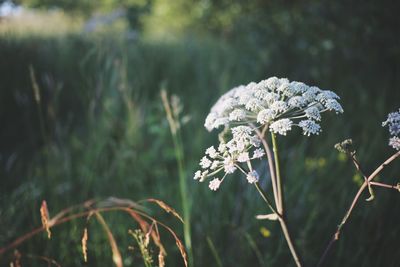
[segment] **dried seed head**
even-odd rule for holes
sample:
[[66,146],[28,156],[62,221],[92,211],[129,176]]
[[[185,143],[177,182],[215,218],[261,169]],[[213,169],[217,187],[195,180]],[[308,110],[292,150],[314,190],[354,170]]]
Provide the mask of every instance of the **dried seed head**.
[[84,230],[83,236],[81,241],[82,245],[82,251],[84,259],[84,262],[87,262],[87,248],[88,232],[86,227]]
[[40,210],[42,226],[46,229],[47,235],[50,240],[51,237],[50,225],[49,223],[50,221],[49,214],[46,201],[44,200],[43,199],[42,204]]

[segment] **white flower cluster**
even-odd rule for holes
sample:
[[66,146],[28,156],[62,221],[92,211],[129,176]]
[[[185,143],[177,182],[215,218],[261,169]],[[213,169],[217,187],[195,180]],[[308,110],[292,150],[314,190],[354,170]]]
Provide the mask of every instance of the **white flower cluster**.
[[303,134],[309,136],[313,134],[318,135],[321,130],[320,126],[317,122],[321,121],[321,113],[327,111],[333,111],[337,113],[343,113],[342,107],[338,101],[339,97],[334,92],[327,90],[322,90],[314,86],[309,86],[301,82],[291,81],[285,78],[272,77],[257,83],[252,82],[245,86],[242,85],[232,89],[223,95],[212,108],[205,122],[205,127],[210,131],[225,125],[236,125],[252,123],[263,125],[268,125],[270,131],[278,134],[285,135],[295,126],[299,127],[303,130]]
[[[209,184],[210,189],[216,191],[220,186],[227,174],[231,174],[238,170],[245,174],[247,181],[252,184],[258,182],[259,176],[252,167],[251,160],[263,157],[265,153],[263,149],[259,148],[261,141],[254,132],[254,127],[267,127],[273,133],[285,135],[294,127],[300,127],[305,135],[318,135],[322,129],[318,123],[321,119],[321,113],[327,111],[334,111],[338,113],[343,113],[343,109],[338,101],[339,97],[333,91],[322,90],[317,87],[294,81],[290,82],[287,78],[272,77],[257,83],[252,82],[245,86],[243,85],[234,88],[222,95],[212,108],[205,122],[205,126],[209,131],[224,126],[229,129],[232,137],[228,142],[221,142],[217,149],[212,146],[206,150],[206,155],[200,161],[201,170],[196,172],[194,178],[202,182],[208,177],[214,177]],[[216,174],[223,171],[223,178],[215,178]],[[247,170],[239,165],[246,162]]]
[[400,150],[400,137],[399,139],[400,131],[400,108],[398,112],[393,112],[388,114],[387,120],[382,123],[382,127],[388,126],[391,137],[389,140],[389,146],[390,146],[397,150]]
[[200,165],[202,170],[198,170],[193,178],[202,182],[208,177],[216,175],[217,173],[224,172],[223,178],[215,178],[208,184],[211,190],[217,190],[227,174],[231,174],[238,170],[244,173],[249,183],[254,183],[258,181],[258,175],[256,171],[252,170],[247,172],[238,164],[245,163],[249,166],[251,166],[250,161],[256,159],[263,157],[265,153],[263,149],[260,146],[260,139],[254,134],[253,129],[248,126],[238,126],[231,129],[232,138],[228,142],[224,143],[225,142],[220,143],[217,149],[212,146],[206,150],[206,155],[200,161]]

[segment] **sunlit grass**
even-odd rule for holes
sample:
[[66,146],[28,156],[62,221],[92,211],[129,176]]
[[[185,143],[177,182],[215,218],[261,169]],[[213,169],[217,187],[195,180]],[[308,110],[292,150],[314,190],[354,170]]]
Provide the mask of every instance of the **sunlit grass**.
[[83,19],[77,16],[72,16],[60,10],[45,11],[24,9],[20,13],[13,15],[1,18],[0,23],[0,37],[17,36],[23,37],[32,35],[47,36],[61,36],[66,34],[75,33],[81,30],[83,22]]

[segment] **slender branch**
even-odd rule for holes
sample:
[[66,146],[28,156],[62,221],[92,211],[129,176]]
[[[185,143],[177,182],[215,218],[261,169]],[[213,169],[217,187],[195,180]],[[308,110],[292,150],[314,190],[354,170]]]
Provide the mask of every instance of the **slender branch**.
[[370,182],[371,185],[382,187],[386,188],[393,189],[400,191],[400,184],[394,185],[387,184],[378,182]]
[[282,230],[286,240],[291,253],[297,266],[299,267],[303,266],[302,262],[299,256],[296,251],[296,249],[294,245],[294,243],[291,238],[291,235],[288,228],[284,217],[280,217],[279,220]]
[[277,192],[277,189],[275,171],[272,153],[270,148],[267,142],[264,137],[265,137],[265,133],[267,128],[267,126],[265,126],[261,133],[260,130],[253,126],[254,129],[257,135],[260,139],[266,152],[271,179],[271,181],[274,197],[275,203],[278,207],[279,203]]
[[374,193],[371,186],[370,181],[369,183],[368,178],[363,171],[359,162],[356,157],[355,152],[353,153],[348,153],[352,160],[357,170],[358,171],[360,172],[364,179],[364,180],[367,184],[369,193],[370,193],[370,197],[366,200],[369,201],[370,201],[374,199]]
[[279,203],[278,208],[278,212],[283,215],[284,213],[284,203],[283,192],[283,188],[282,184],[283,184],[282,178],[280,172],[280,165],[278,153],[278,148],[275,134],[271,132],[271,136],[272,140],[273,148],[275,163],[276,178],[277,188],[278,201]]
[[271,209],[271,211],[279,217],[281,216],[273,206],[271,203],[271,202],[264,191],[260,186],[258,182],[256,182],[255,185],[256,188],[259,193],[263,199],[266,203],[269,208]]
[[317,267],[322,266],[322,265],[334,243],[338,240],[339,240],[340,236],[341,230],[347,221],[351,214],[363,191],[368,187],[368,183],[371,183],[374,178],[389,164],[398,157],[400,156],[400,151],[394,154],[385,161],[377,168],[375,170],[366,180],[360,188],[354,198],[349,208],[345,214],[341,222],[338,226],[337,229],[325,250],[318,263]]
[[279,204],[277,208],[280,215],[279,220],[283,233],[288,245],[289,249],[296,264],[299,267],[303,265],[295,247],[295,244],[292,239],[287,224],[287,220],[284,209],[283,182],[280,172],[279,153],[275,134],[271,132],[271,136],[273,148],[275,164],[276,177],[277,187],[277,192]]
[[284,217],[276,211],[271,204],[271,203],[266,194],[260,187],[258,182],[254,184],[256,185],[255,186],[265,202],[272,211],[273,213],[277,215],[282,229],[282,231],[286,240],[290,251],[297,266],[301,267],[302,265],[300,258],[297,253],[288,228]]
[[297,252],[289,231],[284,213],[283,199],[282,180],[280,174],[280,168],[279,163],[278,150],[275,136],[273,133],[271,134],[273,147],[274,157],[272,155],[271,150],[267,142],[264,137],[267,130],[269,126],[265,126],[262,131],[253,126],[257,135],[260,139],[263,145],[266,152],[270,171],[271,177],[271,181],[273,189],[274,197],[277,208],[277,210],[273,208],[269,200],[266,195],[259,186],[256,182],[256,187],[262,197],[267,204],[271,209],[278,217],[282,230],[290,251],[295,262],[297,267],[303,266],[302,262]]

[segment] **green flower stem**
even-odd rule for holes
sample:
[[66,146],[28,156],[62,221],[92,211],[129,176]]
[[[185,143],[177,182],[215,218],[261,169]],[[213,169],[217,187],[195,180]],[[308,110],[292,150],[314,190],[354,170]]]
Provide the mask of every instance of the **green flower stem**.
[[278,212],[283,216],[284,206],[283,192],[282,183],[283,183],[282,178],[280,172],[280,165],[278,152],[278,148],[276,140],[276,137],[274,133],[271,133],[271,136],[273,148],[275,167],[276,177],[277,189],[277,193],[278,201],[277,206]]
[[278,203],[277,207],[279,215],[279,220],[282,230],[293,258],[297,266],[300,267],[303,265],[301,260],[298,254],[293,241],[287,225],[287,221],[284,208],[283,183],[280,171],[279,155],[277,143],[275,134],[271,133],[275,165],[276,178],[277,182],[277,187]]
[[264,147],[265,151],[267,155],[268,165],[270,172],[271,181],[273,192],[275,203],[278,207],[278,198],[277,194],[275,172],[273,159],[271,151],[269,146],[266,140],[265,139],[265,133],[268,129],[268,126],[265,126],[261,133],[253,124],[252,126],[256,133],[260,139]]
[[296,249],[292,240],[291,237],[286,221],[284,217],[279,217],[279,221],[285,238],[287,242],[289,248],[293,258],[295,262],[297,267],[302,267],[303,265],[301,260],[299,256],[296,251]]
[[255,185],[256,188],[259,193],[268,206],[274,214],[278,215],[279,218],[280,214],[277,211],[273,206],[271,203],[271,202],[264,191],[260,186],[258,182],[256,182]]
[[172,135],[175,148],[175,154],[178,166],[179,179],[179,183],[183,215],[184,224],[183,225],[184,239],[186,247],[188,252],[188,256],[190,264],[190,266],[193,266],[193,257],[191,240],[190,219],[190,206],[186,181],[186,177],[184,169],[183,151],[183,147],[181,143],[181,139],[180,135],[178,130],[178,132]]
[[177,163],[178,167],[179,185],[183,215],[183,224],[184,240],[186,247],[188,255],[189,262],[189,266],[194,266],[193,254],[192,250],[190,225],[191,204],[189,201],[186,179],[184,163],[184,154],[181,135],[180,131],[179,118],[172,111],[168,98],[166,90],[161,90],[161,98],[166,112],[167,118],[172,136],[174,147],[175,156]]

